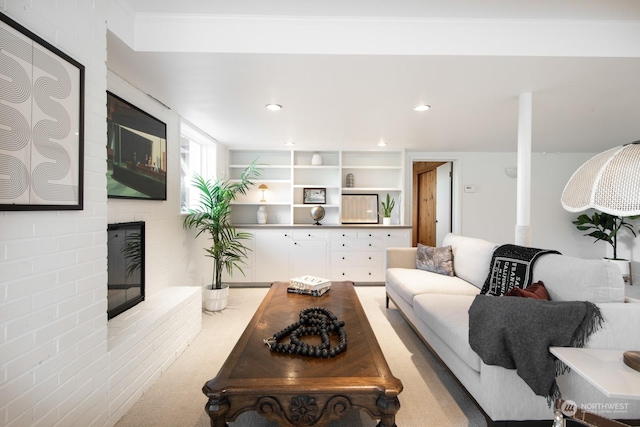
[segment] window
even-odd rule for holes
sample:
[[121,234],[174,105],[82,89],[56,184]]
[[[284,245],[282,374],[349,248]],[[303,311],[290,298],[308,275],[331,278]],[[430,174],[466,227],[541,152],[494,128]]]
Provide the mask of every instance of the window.
[[206,178],[212,178],[216,176],[216,141],[189,123],[183,120],[181,124],[180,157],[181,185],[181,198],[180,209],[181,213],[185,213],[197,203],[198,199],[198,193],[193,189],[192,182],[194,175],[200,175]]

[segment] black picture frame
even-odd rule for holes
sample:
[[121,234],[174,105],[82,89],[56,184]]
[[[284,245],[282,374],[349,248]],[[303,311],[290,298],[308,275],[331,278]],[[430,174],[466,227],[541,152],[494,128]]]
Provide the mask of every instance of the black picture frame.
[[167,128],[165,123],[107,90],[107,161],[108,165],[107,184],[107,194],[109,198],[117,198],[151,200],[167,200]]
[[326,188],[303,188],[303,204],[326,204]]
[[379,198],[378,194],[351,194],[347,195],[342,195],[341,216],[341,224],[379,224],[379,209],[378,202]]
[[0,37],[4,41],[0,54],[0,79],[13,84],[6,85],[0,97],[7,112],[0,117],[0,127],[8,129],[9,137],[0,138],[0,155],[5,159],[0,165],[0,211],[55,210],[83,210],[84,160],[84,121],[85,67],[65,53],[0,12]]

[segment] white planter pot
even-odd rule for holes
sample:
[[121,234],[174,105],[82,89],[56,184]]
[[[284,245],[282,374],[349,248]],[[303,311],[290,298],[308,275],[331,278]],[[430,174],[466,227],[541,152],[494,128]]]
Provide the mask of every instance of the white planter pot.
[[383,225],[391,225],[391,218],[389,217],[383,217]]
[[209,287],[205,288],[203,297],[204,301],[204,306],[205,310],[214,312],[223,310],[227,306],[229,287],[227,284],[223,284],[221,289],[212,289]]
[[630,262],[627,260],[614,259],[604,258],[605,261],[612,263],[618,266],[625,281],[629,280],[630,270]]

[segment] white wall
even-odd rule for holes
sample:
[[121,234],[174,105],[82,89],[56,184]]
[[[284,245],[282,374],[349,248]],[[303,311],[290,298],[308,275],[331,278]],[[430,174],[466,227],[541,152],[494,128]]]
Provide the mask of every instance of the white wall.
[[[190,285],[195,282],[188,272],[193,268],[190,254],[198,244],[183,230],[179,209],[179,119],[177,115],[106,70],[106,26],[108,2],[85,0],[61,2],[55,0],[0,2],[4,13],[85,65],[84,209],[80,211],[46,211],[0,212],[0,426],[111,426],[126,411],[184,349],[200,328],[200,297],[187,287],[176,293],[175,285]],[[106,199],[106,93],[107,89],[165,122],[168,130],[168,201]],[[129,325],[120,315],[107,323],[107,223],[136,220],[146,221],[146,294],[152,305],[139,308]],[[140,325],[145,322],[155,325],[141,329],[158,332],[154,335],[141,334]],[[157,322],[158,315],[167,322]]]
[[[516,179],[507,177],[504,168],[515,167],[517,163],[517,152],[486,153],[482,152],[458,153],[408,152],[406,167],[406,193],[411,194],[411,170],[413,161],[448,160],[454,161],[454,232],[468,236],[481,238],[499,243],[513,243],[515,239],[516,209]],[[568,256],[598,259],[605,256],[608,245],[602,242],[594,244],[591,238],[586,237],[571,224],[577,215],[567,212],[561,207],[560,198],[566,182],[577,168],[594,155],[594,153],[532,153],[531,188],[531,219],[533,247],[553,248]],[[628,250],[634,260],[640,260],[640,239],[631,242],[635,250]],[[409,197],[405,201],[406,223],[410,224],[411,201]],[[475,186],[475,192],[465,192],[463,187],[469,185]]]
[[193,284],[193,280],[189,278],[189,271],[192,267],[188,251],[193,245],[193,239],[182,227],[180,211],[180,117],[174,112],[153,99],[110,71],[107,73],[107,86],[108,90],[163,122],[167,125],[167,201],[158,201],[108,198],[108,223],[135,221],[145,221],[146,291],[148,295],[157,290],[170,286]]
[[0,424],[8,426],[83,425],[102,424],[107,416],[107,395],[106,244],[107,233],[106,161],[106,2],[96,1],[13,0],[0,3],[1,11],[86,66],[84,162],[84,209],[80,211],[52,211],[0,212]]

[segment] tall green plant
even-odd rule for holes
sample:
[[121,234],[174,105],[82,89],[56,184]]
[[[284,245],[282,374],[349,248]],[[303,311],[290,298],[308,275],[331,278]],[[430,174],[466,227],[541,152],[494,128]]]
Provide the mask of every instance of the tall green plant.
[[212,282],[212,288],[219,290],[222,286],[222,274],[225,269],[230,275],[235,267],[243,274],[242,266],[249,250],[241,241],[251,238],[251,234],[237,231],[230,221],[232,205],[238,194],[245,194],[255,184],[251,181],[259,177],[260,173],[255,160],[243,171],[239,180],[231,180],[224,175],[214,180],[206,180],[197,174],[193,179],[192,184],[200,193],[199,206],[195,209],[191,209],[183,221],[184,229],[197,229],[196,237],[207,232],[213,244],[205,249],[208,257],[214,258],[214,266]]
[[627,230],[632,233],[635,238],[636,234],[631,224],[624,220],[634,220],[640,218],[640,216],[624,217],[609,214],[601,212],[594,212],[592,216],[585,214],[579,215],[577,219],[572,222],[580,231],[585,231],[594,230],[584,236],[590,236],[596,239],[594,242],[602,240],[610,244],[613,249],[613,259],[618,259],[617,254],[617,243],[618,233],[622,230]]

